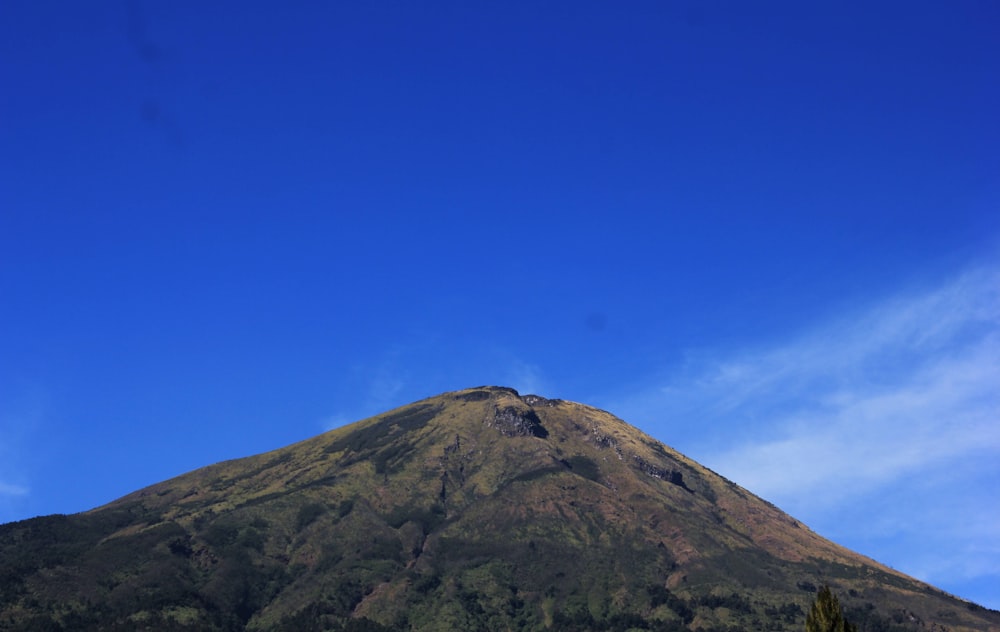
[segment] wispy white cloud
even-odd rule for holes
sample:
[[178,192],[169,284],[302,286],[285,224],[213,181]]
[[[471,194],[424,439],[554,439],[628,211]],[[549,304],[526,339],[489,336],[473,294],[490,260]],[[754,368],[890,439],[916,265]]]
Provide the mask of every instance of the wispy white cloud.
[[0,390],[5,396],[0,413],[0,523],[23,518],[25,509],[32,500],[30,485],[33,467],[30,446],[37,444],[37,434],[44,418],[45,402],[44,390],[34,385],[15,382],[0,384]]
[[400,368],[395,357],[387,357],[379,365],[372,367],[354,367],[355,381],[358,382],[357,395],[349,400],[346,407],[320,420],[319,424],[324,432],[388,410],[402,404],[408,380],[406,371]]
[[[772,419],[766,431],[753,440],[710,454],[709,458],[750,488],[773,498],[794,501],[797,505],[835,503],[863,491],[977,453],[1000,452],[1000,336],[990,335],[963,349],[957,349],[935,359],[916,363],[911,367],[893,369],[894,376],[881,375],[879,380],[862,377],[853,382],[839,383],[829,390],[813,389],[798,393],[808,401]],[[828,482],[835,479],[843,483],[833,494]]]
[[320,426],[324,432],[338,428],[358,420],[349,417],[343,413],[336,413],[326,417],[320,421]]
[[539,394],[543,395],[550,392],[542,371],[539,366],[514,359],[510,365],[506,376],[502,384],[513,388],[522,394]]
[[471,342],[458,346],[442,342],[434,337],[427,337],[404,344],[397,344],[383,352],[377,361],[357,365],[351,368],[350,389],[341,400],[341,405],[330,414],[318,420],[318,425],[325,431],[377,414],[422,398],[449,391],[481,385],[496,385],[513,387],[523,394],[553,394],[552,385],[540,366],[529,361],[506,347],[486,342]]
[[385,365],[379,368],[368,385],[366,408],[379,412],[398,404],[400,395],[406,386],[407,377],[406,372],[394,366]]
[[931,291],[890,300],[775,349],[739,358],[734,367],[724,362],[707,387],[726,393],[723,411],[758,418],[758,433],[738,444],[711,451],[712,459],[760,493],[778,496],[808,497],[810,503],[836,502],[840,498],[815,493],[832,477],[849,483],[843,494],[869,489],[935,465],[987,451],[1000,452],[1000,318],[1000,272],[980,268]]
[[23,486],[0,481],[0,496],[26,496],[29,492],[28,488]]
[[[691,354],[685,364],[645,391],[625,397],[617,408],[693,457],[845,543],[884,538],[883,547],[864,552],[932,582],[991,574],[1000,583],[1000,534],[998,517],[1000,469],[1000,265],[975,267],[933,288],[904,293],[852,311],[794,338],[740,352]],[[911,550],[892,550],[891,541],[912,544]],[[904,564],[879,556],[882,551],[908,561]],[[956,471],[967,473],[960,481],[951,478]],[[927,498],[943,498],[948,502],[928,503]],[[846,514],[859,519],[843,521]],[[678,441],[670,441],[678,428]]]

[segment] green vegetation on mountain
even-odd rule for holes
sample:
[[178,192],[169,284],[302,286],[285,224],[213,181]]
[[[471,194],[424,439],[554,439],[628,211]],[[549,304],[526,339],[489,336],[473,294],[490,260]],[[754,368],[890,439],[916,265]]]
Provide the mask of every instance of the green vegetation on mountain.
[[865,632],[1000,630],[1000,614],[966,603],[829,542],[769,504],[605,412],[578,404],[533,396],[498,387],[482,387],[433,397],[269,453],[209,466],[153,486],[81,515],[43,517],[0,526],[0,630],[660,630],[665,631],[802,630],[819,586],[830,586],[843,596],[847,617]]

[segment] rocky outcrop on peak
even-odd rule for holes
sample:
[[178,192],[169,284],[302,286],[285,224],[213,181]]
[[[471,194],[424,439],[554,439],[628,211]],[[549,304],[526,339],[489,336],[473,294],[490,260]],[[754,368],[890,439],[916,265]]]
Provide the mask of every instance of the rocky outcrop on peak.
[[688,487],[684,481],[682,473],[675,469],[668,469],[659,467],[649,462],[638,455],[633,455],[633,458],[638,468],[646,475],[662,480],[681,487],[689,492],[693,493],[693,490]]
[[517,401],[496,403],[486,421],[487,425],[496,429],[503,435],[509,437],[519,436],[524,437],[531,436],[541,438],[548,438],[548,431],[543,425],[535,411],[529,406]]

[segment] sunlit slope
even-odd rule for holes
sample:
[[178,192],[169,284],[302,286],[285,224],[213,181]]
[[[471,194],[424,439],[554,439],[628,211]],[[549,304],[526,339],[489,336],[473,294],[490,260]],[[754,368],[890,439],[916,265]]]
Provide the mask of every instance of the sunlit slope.
[[0,595],[0,630],[51,622],[67,629],[106,629],[110,620],[121,629],[397,629],[401,630],[520,629],[799,630],[816,586],[831,584],[855,618],[872,630],[1000,630],[1000,615],[954,598],[823,539],[783,512],[607,413],[581,404],[519,395],[509,388],[483,387],[433,397],[266,454],[213,465],[145,489],[82,515],[41,518],[0,527],[3,591]]

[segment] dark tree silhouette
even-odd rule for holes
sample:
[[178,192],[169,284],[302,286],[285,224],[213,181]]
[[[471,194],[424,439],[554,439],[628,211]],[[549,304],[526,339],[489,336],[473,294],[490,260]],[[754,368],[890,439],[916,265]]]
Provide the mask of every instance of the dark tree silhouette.
[[828,586],[823,586],[818,592],[815,600],[806,619],[806,632],[857,632],[857,628],[845,620],[841,606],[838,599],[832,592]]

